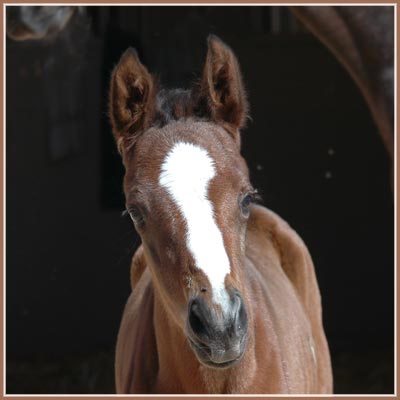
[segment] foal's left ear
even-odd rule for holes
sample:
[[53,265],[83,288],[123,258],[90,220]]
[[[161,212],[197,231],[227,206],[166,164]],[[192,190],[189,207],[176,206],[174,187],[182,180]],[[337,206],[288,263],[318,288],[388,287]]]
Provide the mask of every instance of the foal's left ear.
[[235,131],[243,127],[246,121],[248,109],[248,105],[238,62],[232,50],[217,37],[211,34],[208,38],[208,50],[203,72],[202,80],[200,84],[200,102],[205,102],[211,117],[215,122],[226,123],[230,125]]

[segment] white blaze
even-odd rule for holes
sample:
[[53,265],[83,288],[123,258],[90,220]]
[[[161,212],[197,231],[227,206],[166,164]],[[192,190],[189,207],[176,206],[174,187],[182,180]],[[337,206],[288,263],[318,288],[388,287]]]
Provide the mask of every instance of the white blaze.
[[189,143],[178,142],[168,153],[161,166],[161,172],[159,178],[160,185],[166,189],[180,210],[185,220],[187,228],[186,244],[194,259],[196,267],[202,270],[208,278],[212,288],[214,301],[220,304],[223,310],[227,310],[229,302],[224,282],[226,275],[230,273],[230,263],[224,246],[222,234],[217,225],[214,217],[213,206],[208,197],[208,188],[210,180],[215,176],[215,167],[214,162],[205,149]]

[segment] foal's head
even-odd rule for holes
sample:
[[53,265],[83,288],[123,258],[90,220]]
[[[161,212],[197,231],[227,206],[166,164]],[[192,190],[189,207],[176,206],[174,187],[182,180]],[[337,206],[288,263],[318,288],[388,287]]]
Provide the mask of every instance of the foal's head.
[[214,367],[227,367],[239,360],[245,350],[248,324],[247,294],[244,282],[244,261],[246,226],[254,191],[249,181],[247,166],[240,154],[240,129],[246,120],[247,104],[237,61],[232,51],[216,37],[209,37],[208,52],[201,80],[190,90],[159,91],[153,78],[139,60],[135,51],[130,49],[125,52],[112,75],[110,98],[110,115],[116,140],[125,167],[124,188],[127,208],[142,240],[146,261],[151,271],[154,287],[169,313],[186,336],[199,360],[204,364]]

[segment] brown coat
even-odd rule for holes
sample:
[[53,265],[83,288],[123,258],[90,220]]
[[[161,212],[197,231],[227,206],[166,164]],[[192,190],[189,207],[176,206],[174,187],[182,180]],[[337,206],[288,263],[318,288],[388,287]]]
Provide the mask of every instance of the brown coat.
[[131,270],[132,291],[125,308],[119,333],[116,354],[116,385],[118,393],[277,393],[297,394],[332,392],[332,378],[329,352],[322,324],[320,296],[310,255],[305,245],[293,229],[277,215],[264,207],[253,205],[246,236],[246,276],[248,292],[248,306],[251,317],[249,325],[249,338],[246,351],[239,363],[226,370],[214,370],[201,365],[190,348],[184,335],[175,326],[173,318],[164,306],[152,283],[143,248],[139,247],[133,259]]

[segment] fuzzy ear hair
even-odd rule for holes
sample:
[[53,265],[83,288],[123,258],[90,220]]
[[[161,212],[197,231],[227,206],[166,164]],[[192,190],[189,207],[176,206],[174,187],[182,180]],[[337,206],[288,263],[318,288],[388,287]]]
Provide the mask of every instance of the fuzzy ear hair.
[[114,134],[118,148],[121,154],[135,142],[137,138],[144,130],[150,126],[155,111],[155,98],[156,94],[154,80],[150,73],[141,63],[136,52],[133,48],[129,48],[121,57],[119,62],[113,71],[111,79],[109,101],[109,114]]
[[248,109],[248,105],[238,62],[232,50],[217,37],[211,34],[208,38],[208,50],[204,67],[202,79],[200,85],[199,101],[206,104],[211,118],[216,122],[224,122],[229,124],[236,130],[242,128],[246,121]]

